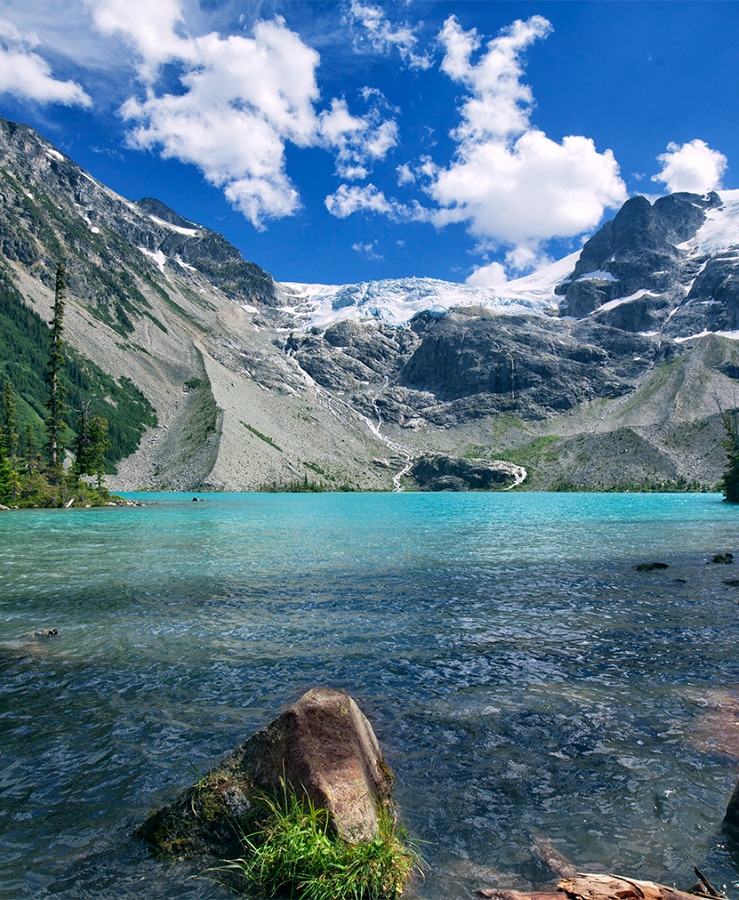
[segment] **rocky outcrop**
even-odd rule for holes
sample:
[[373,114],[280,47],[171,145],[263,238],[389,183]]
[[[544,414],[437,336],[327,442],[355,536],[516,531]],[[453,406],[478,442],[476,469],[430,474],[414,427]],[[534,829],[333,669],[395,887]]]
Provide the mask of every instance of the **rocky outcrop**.
[[420,490],[439,491],[502,490],[513,486],[525,475],[519,467],[505,461],[495,460],[458,458],[442,455],[426,455],[416,460],[409,473]]
[[293,334],[288,341],[289,351],[300,366],[326,390],[350,392],[352,404],[368,416],[403,425],[421,417],[431,424],[447,427],[497,414],[514,412],[526,419],[543,419],[597,398],[615,398],[628,394],[647,369],[681,350],[677,345],[659,343],[651,338],[587,320],[575,323],[532,316],[504,316],[479,307],[456,309],[443,316],[423,313],[415,317],[407,330],[372,324],[340,322],[321,333]]
[[314,687],[265,728],[259,731],[225,758],[200,781],[183,792],[171,805],[154,812],[137,831],[137,835],[150,843],[157,853],[166,856],[193,856],[206,853],[222,858],[240,854],[239,828],[247,827],[253,812],[255,796],[263,792],[279,799],[286,790],[294,790],[298,796],[305,795],[315,807],[328,810],[335,833],[349,842],[372,841],[378,834],[377,806],[392,804],[393,775],[385,762],[373,729],[355,702],[346,692]]
[[121,330],[131,332],[130,321],[149,312],[145,289],[152,276],[147,270],[152,263],[177,267],[191,267],[209,278],[231,300],[277,305],[279,301],[273,278],[256,264],[244,260],[239,251],[219,234],[185,219],[159,201],[147,198],[135,204],[111,192],[27,126],[0,119],[0,248],[7,259],[40,269],[48,283],[53,283],[53,274],[63,246],[70,292],[91,304],[99,319],[108,320]]
[[[205,275],[231,299],[243,302],[257,302],[270,306],[280,305],[275,283],[271,276],[255,263],[244,260],[240,252],[221,235],[188,221],[160,201],[152,198],[144,198],[135,205],[148,217],[147,234],[150,251],[162,253],[165,257],[193,267]],[[151,228],[155,224],[157,218],[175,227],[163,230]]]
[[725,815],[722,823],[722,827],[734,847],[739,847],[739,782],[733,792],[727,807]]
[[[591,323],[583,330],[539,317],[500,316],[481,309],[459,309],[444,317],[420,317],[412,324],[421,338],[419,345],[397,376],[401,384],[417,391],[432,392],[438,400],[448,402],[485,394],[491,401],[481,403],[485,412],[516,410],[528,417],[543,418],[555,411],[562,412],[595,397],[613,398],[632,391],[631,379],[647,368],[662,351],[648,338],[621,334],[617,336],[621,346],[617,349],[610,329],[595,326]],[[620,368],[624,356],[630,364],[626,371]]]

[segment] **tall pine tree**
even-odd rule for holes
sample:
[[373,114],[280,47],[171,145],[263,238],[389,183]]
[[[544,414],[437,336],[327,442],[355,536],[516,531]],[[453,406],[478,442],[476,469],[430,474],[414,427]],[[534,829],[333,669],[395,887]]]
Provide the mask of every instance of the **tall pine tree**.
[[14,392],[11,381],[7,377],[3,383],[2,401],[2,439],[6,452],[11,459],[14,465],[17,464],[19,436],[17,432],[18,424]]
[[63,437],[66,426],[64,419],[65,407],[65,390],[61,380],[61,373],[65,364],[63,333],[63,320],[65,305],[66,283],[66,273],[63,265],[59,263],[56,270],[55,295],[51,328],[51,342],[46,379],[49,393],[47,401],[48,417],[46,422],[47,434],[47,444],[50,478],[58,481],[62,474],[65,447]]
[[96,414],[90,414],[89,401],[83,400],[77,425],[77,434],[75,442],[75,460],[73,468],[74,474],[78,476],[86,475],[95,476],[98,488],[102,487],[105,468],[105,455],[110,445],[107,435],[108,421]]

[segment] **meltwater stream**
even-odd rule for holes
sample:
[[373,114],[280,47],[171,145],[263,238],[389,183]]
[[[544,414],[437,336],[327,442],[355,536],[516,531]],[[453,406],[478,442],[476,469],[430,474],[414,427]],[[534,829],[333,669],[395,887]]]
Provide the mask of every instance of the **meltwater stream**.
[[[225,898],[232,895],[185,863],[157,863],[130,834],[135,826],[311,686],[324,685],[348,690],[369,716],[397,778],[396,794],[406,827],[426,860],[425,879],[414,884],[410,896],[455,900],[486,886],[528,888],[553,878],[532,847],[547,843],[582,871],[614,872],[689,887],[695,865],[735,897],[738,861],[724,845],[719,825],[739,772],[739,512],[713,495],[507,494],[211,494],[194,504],[192,494],[139,494],[140,508],[3,513],[0,517],[0,898]],[[59,637],[33,642],[27,633],[57,627]],[[711,563],[714,553],[735,551],[735,565]],[[637,563],[664,562],[669,568],[639,573]]]

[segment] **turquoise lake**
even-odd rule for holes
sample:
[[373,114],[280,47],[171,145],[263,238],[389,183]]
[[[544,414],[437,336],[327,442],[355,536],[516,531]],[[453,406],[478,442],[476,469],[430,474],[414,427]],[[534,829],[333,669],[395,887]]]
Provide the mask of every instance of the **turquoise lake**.
[[[724,843],[720,824],[739,771],[739,512],[716,494],[197,494],[139,494],[144,506],[97,510],[21,511],[0,514],[0,898],[222,899],[233,895],[186,863],[157,863],[130,834],[151,810],[167,802],[311,686],[324,685],[348,690],[371,720],[393,772],[402,819],[425,859],[425,879],[413,885],[408,896],[456,900],[487,886],[526,888],[553,880],[536,847],[550,847],[583,872],[613,872],[688,888],[695,880],[693,865],[735,896],[739,855]],[[58,637],[39,642],[27,634],[56,627]],[[715,554],[732,551],[736,563],[712,563]],[[640,573],[637,564],[662,562],[668,567]]]

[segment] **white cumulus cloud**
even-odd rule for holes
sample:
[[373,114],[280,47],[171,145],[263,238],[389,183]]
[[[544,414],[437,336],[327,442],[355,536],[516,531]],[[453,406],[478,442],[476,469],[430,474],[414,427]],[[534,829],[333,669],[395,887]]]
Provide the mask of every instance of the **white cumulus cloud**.
[[12,22],[0,17],[0,93],[8,93],[20,98],[42,103],[59,103],[63,105],[88,107],[92,105],[92,100],[85,90],[73,80],[62,81],[54,77],[50,66],[46,60],[35,51],[40,41],[33,33],[21,32]]
[[462,83],[471,93],[461,107],[462,122],[453,135],[460,141],[482,141],[505,138],[523,132],[528,127],[530,110],[533,104],[532,90],[520,80],[523,73],[521,55],[528,46],[538,39],[546,37],[552,30],[550,23],[542,16],[534,16],[525,22],[517,21],[488,44],[485,53],[477,64],[472,62],[472,54],[480,48],[480,41],[476,30],[464,31],[453,15],[445,23],[439,38],[446,52],[440,68],[453,80]]
[[674,143],[668,144],[666,152],[657,158],[662,165],[662,171],[651,180],[664,183],[670,192],[687,192],[704,194],[720,187],[722,178],[727,167],[727,158],[719,152],[711,149],[703,140],[695,139],[682,145]]
[[506,267],[501,263],[497,262],[493,262],[489,264],[475,268],[471,275],[467,277],[466,283],[478,287],[484,288],[497,286],[506,282],[507,278]]
[[178,59],[190,64],[180,79],[184,92],[157,95],[152,88],[143,102],[132,97],[123,107],[123,116],[132,124],[131,143],[139,148],[159,148],[162,155],[197,165],[211,183],[223,189],[227,199],[259,228],[266,218],[291,215],[299,207],[299,197],[285,170],[285,141],[306,147],[316,142],[320,126],[313,105],[319,96],[314,74],[319,55],[301,41],[281,20],[257,23],[252,39],[238,36],[222,39],[216,33],[181,42]]
[[93,0],[85,0],[91,10],[95,24],[100,32],[107,35],[118,33],[132,45],[139,56],[141,75],[148,80],[154,78],[159,65],[179,56],[187,45],[178,35],[176,29],[182,24],[184,19],[179,0]]
[[393,206],[387,199],[384,193],[373,184],[361,186],[342,184],[335,192],[326,198],[325,204],[330,214],[342,220],[359,211],[367,211],[387,215],[391,215],[393,211]]
[[540,16],[516,22],[488,43],[478,61],[472,59],[482,45],[476,31],[465,31],[453,16],[447,20],[439,37],[445,51],[441,69],[469,91],[460,108],[460,125],[451,133],[458,146],[455,156],[447,167],[427,166],[429,194],[438,205],[433,221],[440,227],[453,222],[465,222],[482,247],[513,246],[515,252],[507,258],[511,268],[524,268],[523,261],[540,258],[539,244],[549,239],[574,237],[596,227],[606,208],[619,206],[628,196],[612,151],[598,152],[592,140],[583,136],[566,136],[558,143],[529,123],[534,101],[530,88],[521,81],[523,70],[522,54],[532,43],[550,34],[551,24]]
[[416,200],[406,204],[389,197],[372,182],[364,186],[341,184],[335,192],[326,197],[324,203],[330,214],[338,218],[343,219],[357,213],[371,213],[385,216],[393,222],[429,222],[429,213]]
[[410,68],[425,69],[430,67],[431,61],[427,53],[419,54],[416,49],[418,40],[413,28],[407,23],[396,25],[390,22],[385,12],[381,7],[358,0],[351,0],[345,15],[346,20],[353,30],[355,47],[359,49],[366,45],[376,52],[384,55],[396,49],[403,60]]
[[366,178],[377,160],[384,158],[398,140],[397,122],[390,118],[384,118],[380,107],[385,104],[374,94],[368,94],[365,99],[372,105],[364,116],[355,116],[350,113],[345,98],[332,100],[330,108],[320,115],[320,133],[326,146],[335,151],[337,172],[343,179],[354,180]]
[[[97,0],[94,17],[100,30],[119,33],[134,46],[140,58],[139,73],[146,86],[146,98],[130,97],[121,110],[130,127],[130,143],[197,166],[209,182],[222,189],[228,200],[258,228],[264,228],[266,220],[293,215],[300,206],[299,193],[286,171],[285,149],[288,142],[299,147],[322,147],[335,154],[338,174],[347,179],[364,178],[397,141],[397,126],[371,97],[367,113],[353,116],[344,99],[334,99],[321,111],[318,107],[321,99],[316,76],[321,57],[279,18],[255,23],[251,36],[209,34],[194,36],[184,33],[180,0],[161,0],[154,13],[147,13],[149,0]],[[178,85],[168,91],[158,87],[158,75],[166,62],[180,72]]]

